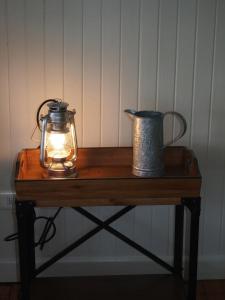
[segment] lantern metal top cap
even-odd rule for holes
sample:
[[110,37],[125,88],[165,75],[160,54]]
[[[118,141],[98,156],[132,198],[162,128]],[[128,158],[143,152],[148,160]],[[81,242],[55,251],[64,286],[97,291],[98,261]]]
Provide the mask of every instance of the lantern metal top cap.
[[58,102],[52,102],[48,103],[49,110],[52,112],[66,112],[67,110],[68,104],[69,103],[63,102],[60,100],[56,101]]

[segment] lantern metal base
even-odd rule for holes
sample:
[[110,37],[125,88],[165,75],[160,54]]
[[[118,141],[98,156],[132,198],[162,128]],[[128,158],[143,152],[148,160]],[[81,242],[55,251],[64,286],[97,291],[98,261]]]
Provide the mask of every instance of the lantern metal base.
[[77,170],[75,166],[75,165],[69,168],[56,169],[52,168],[52,167],[48,169],[48,173],[49,177],[56,178],[66,178],[64,177],[69,178],[67,177],[72,178],[73,178],[77,176]]

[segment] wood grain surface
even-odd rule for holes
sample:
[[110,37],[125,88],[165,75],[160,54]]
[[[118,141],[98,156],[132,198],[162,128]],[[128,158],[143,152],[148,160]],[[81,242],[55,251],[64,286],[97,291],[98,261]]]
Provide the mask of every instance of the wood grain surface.
[[21,152],[18,157],[15,183],[17,200],[33,200],[37,206],[81,206],[112,205],[119,205],[138,204],[142,205],[149,204],[180,204],[180,197],[197,197],[200,195],[201,177],[198,168],[197,160],[194,157],[192,152],[183,147],[168,147],[165,151],[164,155],[165,169],[165,175],[161,177],[137,177],[132,174],[132,148],[87,148],[79,149],[77,164],[78,175],[74,178],[67,178],[57,179],[49,177],[47,171],[40,166],[39,157],[39,149],[26,149]]

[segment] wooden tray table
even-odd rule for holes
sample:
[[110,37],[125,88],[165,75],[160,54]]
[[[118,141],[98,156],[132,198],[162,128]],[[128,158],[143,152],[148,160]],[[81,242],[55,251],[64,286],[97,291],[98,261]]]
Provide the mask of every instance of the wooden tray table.
[[[19,241],[20,267],[22,300],[29,300],[31,283],[33,278],[93,235],[103,229],[113,234],[146,256],[152,259],[168,270],[180,282],[183,277],[183,240],[184,206],[190,214],[189,260],[186,299],[191,300],[196,300],[197,261],[200,206],[200,199],[201,177],[196,159],[191,151],[184,147],[167,147],[164,151],[165,174],[161,177],[137,177],[132,174],[132,148],[124,147],[118,148],[82,148],[78,150],[77,169],[78,173],[75,178],[49,178],[47,171],[40,166],[39,157],[39,149],[23,149],[18,156],[15,179],[16,197],[16,207]],[[174,252],[174,262],[172,267],[156,256],[110,226],[111,223],[138,205],[175,205],[175,229]],[[97,224],[96,228],[74,243],[61,251],[55,256],[38,268],[35,265],[35,252],[34,233],[35,207],[71,207]],[[121,205],[125,206],[122,210],[103,222],[84,209],[85,206],[108,206]],[[174,294],[171,299],[175,300]]]

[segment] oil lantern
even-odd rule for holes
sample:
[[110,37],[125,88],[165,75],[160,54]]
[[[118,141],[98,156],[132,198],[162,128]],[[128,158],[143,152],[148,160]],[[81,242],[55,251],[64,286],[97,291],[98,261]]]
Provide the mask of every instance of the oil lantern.
[[62,100],[50,99],[43,102],[38,111],[37,120],[39,120],[40,109],[45,103],[50,102],[47,104],[48,108],[48,113],[40,118],[39,127],[41,131],[40,159],[41,166],[48,169],[49,176],[58,177],[74,176],[76,172],[75,164],[77,156],[77,140],[76,136],[75,123],[74,119],[75,111],[71,111],[67,109],[69,105],[65,102],[62,102]]

